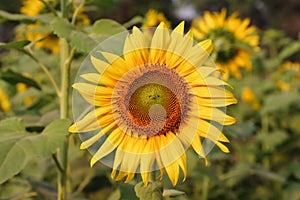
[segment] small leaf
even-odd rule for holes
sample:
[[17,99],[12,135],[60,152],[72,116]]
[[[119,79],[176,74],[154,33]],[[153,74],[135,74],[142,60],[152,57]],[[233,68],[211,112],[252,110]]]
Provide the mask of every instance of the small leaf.
[[31,42],[27,40],[20,40],[22,41],[18,41],[7,43],[0,43],[0,48],[12,49],[23,50],[25,46],[29,44]]
[[127,29],[125,27],[113,20],[107,19],[103,19],[96,21],[93,25],[92,32],[98,34],[102,35],[109,36],[122,32],[126,31]]
[[288,45],[284,48],[283,49],[279,54],[279,58],[282,60],[283,60],[296,53],[299,52],[300,48],[300,41],[297,41],[293,42],[288,44],[290,45]]
[[165,197],[170,196],[168,197],[173,197],[178,196],[185,195],[185,192],[179,191],[180,190],[170,189],[164,189],[163,192],[163,196]]
[[[70,120],[63,119],[57,120],[48,125],[45,129],[41,134],[30,134],[26,132],[22,122],[17,119],[8,119],[0,122],[0,164],[0,184],[4,182],[13,176],[21,171],[26,165],[28,161],[39,156],[48,156],[55,152],[56,149],[61,145],[65,138],[68,132],[67,130],[70,124]],[[17,125],[16,128],[8,127],[12,125],[12,124]]]
[[24,76],[21,74],[13,71],[9,69],[10,70],[5,71],[0,74],[0,78],[7,82],[11,84],[23,83],[27,85],[35,88],[39,90],[41,90],[40,86],[32,79]]

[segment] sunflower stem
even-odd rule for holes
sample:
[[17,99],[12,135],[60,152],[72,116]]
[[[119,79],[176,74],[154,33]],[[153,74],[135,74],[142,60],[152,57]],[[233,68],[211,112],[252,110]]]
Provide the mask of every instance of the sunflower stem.
[[156,171],[155,170],[151,172],[150,173],[150,178],[149,176],[150,182],[155,182],[156,180]]
[[203,179],[202,185],[202,189],[201,200],[207,200],[208,198],[209,182],[210,180],[208,176],[204,176]]
[[[60,48],[60,57],[61,79],[61,86],[60,109],[60,118],[63,119],[68,118],[69,108],[69,99],[70,67],[71,63],[75,50],[72,49],[71,54],[69,50],[69,45],[64,38],[60,38],[59,42]],[[68,157],[69,139],[69,135],[68,135],[59,151],[60,160],[62,171],[58,169],[58,200],[67,200],[67,184],[68,162]],[[67,18],[67,0],[61,0],[61,10],[63,18]]]
[[[267,137],[269,133],[269,120],[267,115],[263,115],[265,116],[262,116],[262,135],[263,133],[266,137],[264,138],[268,138]],[[268,157],[264,157],[263,160],[263,165],[265,169],[269,169],[270,167],[270,159],[269,161]],[[262,145],[262,147],[264,152],[268,152],[269,150],[269,146],[267,141],[264,141]]]

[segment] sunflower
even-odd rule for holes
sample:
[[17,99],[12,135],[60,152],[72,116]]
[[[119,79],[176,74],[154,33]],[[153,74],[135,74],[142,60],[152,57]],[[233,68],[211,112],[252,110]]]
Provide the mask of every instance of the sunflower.
[[7,112],[10,111],[11,107],[10,100],[9,102],[9,97],[1,87],[0,89],[0,108],[3,112]]
[[243,20],[239,19],[237,13],[234,13],[227,18],[226,17],[226,9],[222,9],[221,12],[205,12],[203,17],[195,19],[192,23],[191,30],[196,38],[201,40],[207,38],[212,39],[214,44],[216,55],[216,63],[217,67],[223,71],[223,78],[227,80],[229,77],[231,75],[238,79],[241,78],[240,68],[243,68],[247,70],[251,70],[252,66],[251,59],[253,52],[258,50],[259,36],[255,33],[256,29],[254,26],[250,26],[250,21],[248,18]]
[[158,25],[162,22],[164,22],[166,27],[169,28],[171,27],[170,23],[166,18],[163,13],[157,12],[157,11],[153,9],[149,9],[146,14],[144,20],[143,25],[142,23],[142,28],[150,27],[154,27]]
[[[184,35],[184,22],[181,22],[171,33],[162,22],[154,31],[138,29],[134,27],[131,34],[126,33],[122,56],[103,51],[98,51],[91,55],[90,60],[97,72],[93,73],[85,73],[79,76],[88,82],[76,82],[73,86],[94,109],[77,121],[69,128],[70,132],[92,133],[90,137],[84,139],[80,149],[91,149],[93,155],[91,161],[91,167],[98,161],[104,162],[111,158],[112,178],[119,180],[126,177],[125,183],[133,179],[135,173],[139,172],[145,185],[149,182],[149,172],[160,169],[160,178],[166,172],[173,185],[177,184],[179,176],[181,170],[186,178],[186,157],[185,150],[190,147],[201,157],[206,158],[207,149],[200,140],[206,140],[215,144],[224,152],[230,152],[222,142],[230,142],[220,130],[221,126],[233,124],[236,120],[224,113],[224,108],[228,105],[236,103],[234,96],[225,88],[227,84],[219,78],[217,69],[209,58],[208,52],[212,52],[212,45],[210,39],[195,44],[190,31]],[[78,108],[77,104],[73,104],[73,108]],[[79,98],[73,98],[74,102]]]
[[253,109],[255,110],[259,110],[261,106],[256,96],[252,90],[250,88],[246,87],[242,90],[241,99],[242,101],[246,103],[251,104]]
[[274,74],[276,79],[276,84],[279,89],[283,91],[289,91],[293,88],[297,88],[295,87],[299,86],[300,80],[300,63],[298,62],[285,61],[279,68],[278,68]]

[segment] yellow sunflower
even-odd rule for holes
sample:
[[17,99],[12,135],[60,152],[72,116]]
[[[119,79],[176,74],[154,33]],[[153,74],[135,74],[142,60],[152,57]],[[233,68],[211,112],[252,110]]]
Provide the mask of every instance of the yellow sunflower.
[[158,26],[161,22],[164,22],[166,27],[169,28],[171,27],[171,25],[169,21],[166,18],[163,13],[157,12],[157,11],[153,9],[149,9],[146,14],[144,20],[143,25],[142,23],[142,28],[150,27],[154,27]]
[[10,100],[9,102],[9,97],[1,87],[0,89],[0,108],[3,112],[7,112],[10,111],[11,107]]
[[230,74],[236,78],[241,78],[240,68],[243,68],[247,70],[251,70],[252,66],[251,60],[252,54],[251,50],[258,51],[259,36],[255,32],[256,28],[254,26],[250,26],[250,21],[248,18],[243,20],[239,19],[237,13],[234,13],[227,18],[226,17],[226,9],[222,9],[221,12],[205,12],[203,17],[195,19],[192,24],[191,30],[195,37],[196,38],[201,40],[207,38],[212,39],[215,48],[216,56],[216,64],[219,69],[224,72],[223,78],[227,80]]
[[283,91],[289,91],[299,85],[300,81],[300,63],[298,62],[285,61],[278,69],[277,68],[275,75],[278,80],[276,80],[276,83],[277,87]]
[[[135,173],[139,172],[145,185],[149,182],[149,172],[160,169],[160,177],[166,172],[173,185],[176,185],[180,174],[180,168],[186,178],[186,157],[185,150],[190,147],[201,157],[206,158],[209,149],[201,141],[206,140],[216,144],[223,152],[230,152],[222,142],[230,142],[221,131],[221,126],[233,124],[236,120],[223,112],[226,106],[237,102],[233,95],[225,89],[226,83],[217,76],[217,69],[209,58],[208,52],[212,52],[212,45],[210,39],[195,44],[190,31],[184,35],[184,21],[172,31],[166,28],[165,24],[161,23],[154,31],[142,30],[134,27],[131,34],[127,33],[121,56],[105,51],[98,51],[91,55],[90,60],[97,72],[85,73],[80,76],[80,82],[72,85],[94,109],[77,121],[69,128],[69,132],[82,132],[81,136],[88,132],[91,136],[83,138],[81,149],[92,149],[91,167],[98,161],[106,164],[109,163],[112,168],[112,178],[119,180],[126,177],[125,183],[133,179]],[[73,108],[78,108],[77,104],[73,104]],[[84,78],[88,82],[81,82]],[[83,65],[84,70],[88,66]],[[154,35],[149,35],[150,31]]]

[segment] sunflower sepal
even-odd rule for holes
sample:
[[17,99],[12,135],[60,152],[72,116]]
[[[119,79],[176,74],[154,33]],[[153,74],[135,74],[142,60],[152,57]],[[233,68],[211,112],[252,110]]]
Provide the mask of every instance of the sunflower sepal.
[[134,188],[137,197],[142,200],[150,200],[154,199],[161,200],[163,199],[163,185],[161,181],[155,181],[153,182],[149,182],[147,186],[142,182],[137,183]]

